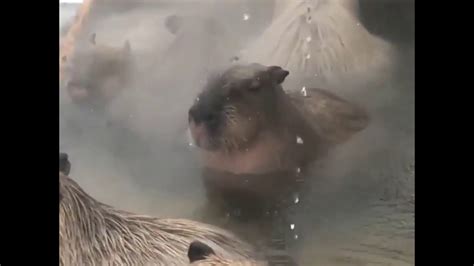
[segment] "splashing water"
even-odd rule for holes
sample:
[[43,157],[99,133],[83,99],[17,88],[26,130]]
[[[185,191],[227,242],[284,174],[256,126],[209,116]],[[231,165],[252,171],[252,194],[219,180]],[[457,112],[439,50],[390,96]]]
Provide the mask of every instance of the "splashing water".
[[290,224],[290,229],[293,230],[294,230],[295,226],[295,224]]
[[299,196],[296,194],[294,199],[294,203],[297,204],[299,203]]
[[243,15],[243,20],[245,21],[249,20],[250,16],[249,14],[245,13]]
[[307,96],[306,86],[305,88],[304,86],[301,90],[302,95],[305,97]]

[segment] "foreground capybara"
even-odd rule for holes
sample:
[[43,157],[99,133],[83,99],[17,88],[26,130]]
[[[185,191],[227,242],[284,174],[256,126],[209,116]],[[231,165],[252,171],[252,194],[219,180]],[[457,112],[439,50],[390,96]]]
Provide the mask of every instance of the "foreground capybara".
[[193,241],[189,247],[188,254],[190,265],[203,266],[215,266],[219,265],[226,266],[268,266],[268,263],[264,261],[259,261],[251,259],[243,260],[237,260],[227,259],[220,256],[216,254],[212,248],[207,245],[203,243],[198,241]]
[[235,65],[212,77],[189,111],[189,126],[193,140],[200,150],[205,168],[204,179],[206,188],[213,203],[220,202],[221,197],[238,204],[246,200],[249,206],[257,206],[258,202],[267,201],[271,202],[278,198],[285,197],[291,192],[293,185],[300,178],[300,174],[311,162],[324,155],[333,147],[348,140],[356,133],[367,127],[369,120],[367,113],[361,108],[324,90],[305,88],[302,93],[286,93],[281,86],[289,72],[278,66],[264,66],[256,63],[248,65]]
[[95,40],[96,34],[91,34],[88,44],[76,47],[72,56],[64,59],[65,63],[65,80],[64,84],[72,101],[78,105],[96,108],[103,108],[113,100],[129,83],[131,79],[132,59],[130,43],[126,40],[122,47],[117,47],[97,44]]
[[186,265],[190,263],[186,255],[190,243],[196,239],[213,247],[217,254],[225,258],[240,260],[250,259],[256,254],[251,246],[225,230],[209,225],[185,219],[160,219],[119,210],[96,200],[89,195],[74,181],[60,170],[59,176],[60,186],[60,226],[59,230],[60,238],[60,265]]

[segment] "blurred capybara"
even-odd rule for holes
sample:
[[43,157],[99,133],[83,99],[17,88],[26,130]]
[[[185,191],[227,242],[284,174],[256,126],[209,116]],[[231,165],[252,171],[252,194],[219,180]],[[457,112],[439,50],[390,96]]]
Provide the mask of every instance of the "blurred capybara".
[[73,102],[82,106],[86,106],[96,108],[103,108],[108,104],[127,87],[131,79],[132,62],[131,47],[127,40],[121,47],[97,44],[95,40],[95,33],[90,36],[89,42],[76,48],[73,55],[69,58],[62,58],[65,62],[65,86],[70,97]]

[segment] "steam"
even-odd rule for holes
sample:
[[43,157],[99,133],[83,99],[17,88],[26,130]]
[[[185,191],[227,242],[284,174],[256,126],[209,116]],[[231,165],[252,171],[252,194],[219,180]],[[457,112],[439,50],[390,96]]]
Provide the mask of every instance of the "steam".
[[[187,128],[187,112],[199,92],[208,73],[231,64],[231,58],[257,39],[271,22],[273,1],[231,1],[226,5],[219,1],[203,0],[199,1],[173,1],[145,8],[136,8],[127,12],[108,15],[83,29],[84,36],[96,31],[98,43],[119,46],[129,39],[136,66],[133,85],[116,100],[105,114],[80,109],[70,104],[62,91],[60,106],[60,149],[69,154],[72,165],[71,175],[92,196],[109,204],[136,212],[165,217],[179,217],[192,218],[206,200],[201,183],[199,162],[194,157],[195,147],[191,146]],[[333,152],[330,157],[314,166],[311,198],[295,195],[294,204],[307,206],[311,210],[300,215],[288,228],[300,230],[294,236],[305,247],[305,233],[320,225],[327,228],[321,217],[332,219],[332,230],[342,224],[340,215],[363,210],[367,203],[382,197],[390,199],[406,198],[414,193],[414,177],[405,171],[406,166],[414,163],[414,92],[412,76],[403,76],[375,84],[363,82],[364,89],[355,94],[348,93],[340,95],[367,108],[372,118],[370,127]],[[167,30],[163,21],[172,14],[182,15],[189,19],[182,35],[174,35]],[[209,30],[201,18],[212,18],[223,27],[217,31]],[[68,55],[70,44],[78,35],[68,35],[61,52]],[[336,88],[326,88],[338,92],[350,91],[355,80]],[[289,88],[284,84],[285,89],[300,90],[303,96],[311,84],[303,84]],[[301,39],[308,43],[315,42],[317,37],[304,35]],[[308,53],[309,60],[316,60],[317,53]],[[413,65],[410,57],[402,68]],[[304,140],[298,137],[295,142],[305,145]],[[319,72],[314,70],[313,78],[318,78]]]

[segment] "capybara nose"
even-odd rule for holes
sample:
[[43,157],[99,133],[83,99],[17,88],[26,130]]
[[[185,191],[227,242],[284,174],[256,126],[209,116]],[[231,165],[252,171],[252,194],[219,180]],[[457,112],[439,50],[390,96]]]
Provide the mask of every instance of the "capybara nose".
[[189,122],[193,121],[196,124],[204,123],[208,124],[212,124],[217,121],[217,116],[214,112],[207,110],[199,109],[195,107],[194,107],[189,110]]
[[194,106],[190,108],[188,112],[188,122],[194,121],[192,122],[198,123],[197,118],[198,120],[196,106]]

